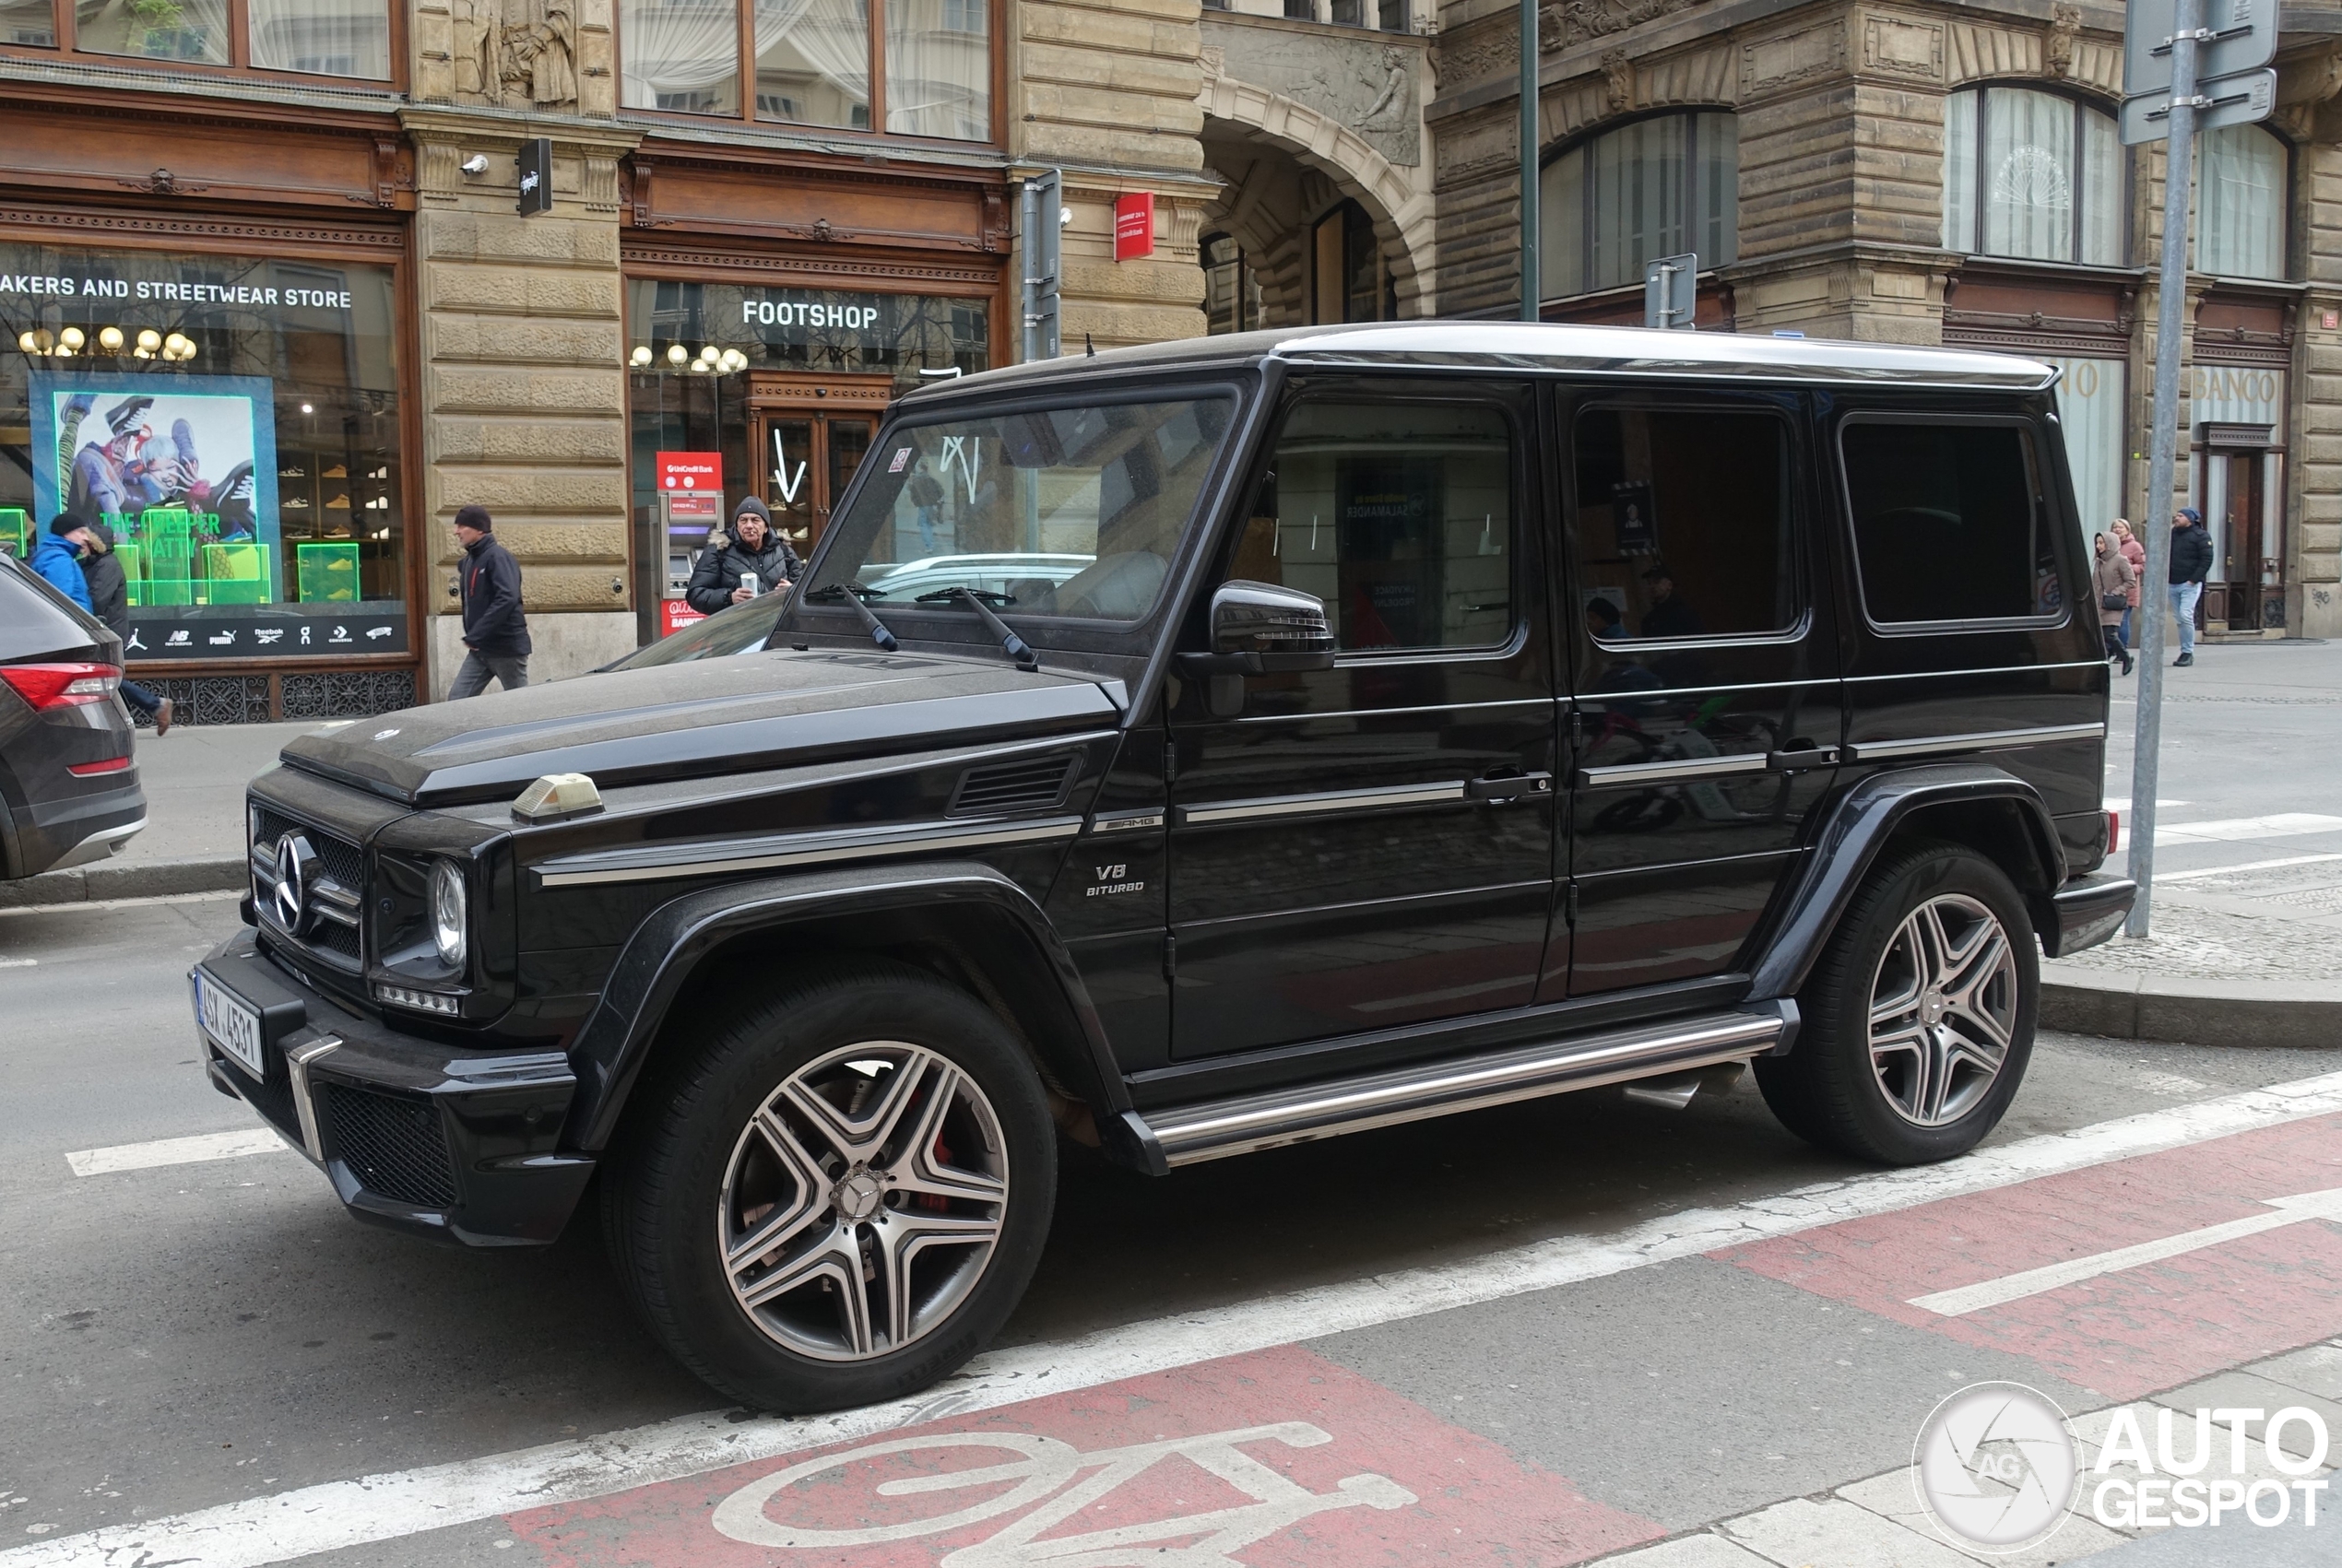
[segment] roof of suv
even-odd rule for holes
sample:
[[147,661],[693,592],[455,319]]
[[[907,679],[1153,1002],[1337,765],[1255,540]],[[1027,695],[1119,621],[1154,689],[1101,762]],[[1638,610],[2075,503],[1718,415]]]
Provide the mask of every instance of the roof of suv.
[[1359,325],[1320,326],[1196,337],[1010,367],[927,388],[913,395],[923,403],[976,385],[989,387],[1115,370],[1183,369],[1276,360],[1297,367],[1484,370],[1639,378],[1721,377],[1751,382],[1852,384],[2028,392],[2049,388],[2060,372],[2050,365],[2019,357],[1955,349],[1828,340],[1549,324],[1432,320]]

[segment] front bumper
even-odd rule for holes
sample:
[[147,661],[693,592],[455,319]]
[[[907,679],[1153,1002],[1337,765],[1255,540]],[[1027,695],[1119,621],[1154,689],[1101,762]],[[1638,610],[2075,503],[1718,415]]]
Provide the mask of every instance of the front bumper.
[[2111,873],[2100,872],[2072,879],[2050,900],[2054,919],[2043,923],[2040,933],[2044,954],[2051,959],[2065,958],[2108,940],[2123,925],[2138,893],[2135,882]]
[[196,1025],[214,1087],[245,1101],[327,1174],[345,1205],[360,1218],[438,1240],[481,1246],[544,1244],[558,1236],[592,1173],[594,1159],[558,1147],[576,1084],[564,1056],[558,1053],[479,1056],[348,1011],[327,996],[299,984],[259,951],[254,932],[245,929],[197,962],[204,983],[240,999],[260,1015],[264,1076],[257,1079]]

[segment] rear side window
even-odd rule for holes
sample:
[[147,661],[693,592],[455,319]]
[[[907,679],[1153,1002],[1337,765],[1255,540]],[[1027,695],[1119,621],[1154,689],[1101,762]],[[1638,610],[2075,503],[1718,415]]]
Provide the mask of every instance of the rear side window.
[[2030,429],[2017,421],[1934,419],[1923,421],[1863,418],[1845,423],[1840,440],[1863,602],[1870,620],[1880,625],[2056,618],[2064,613],[2064,602]]
[[1582,411],[1572,429],[1579,608],[1591,634],[1605,644],[1671,638],[1764,636],[1788,631],[1800,620],[1787,424],[1770,412],[1749,409],[1596,408]]

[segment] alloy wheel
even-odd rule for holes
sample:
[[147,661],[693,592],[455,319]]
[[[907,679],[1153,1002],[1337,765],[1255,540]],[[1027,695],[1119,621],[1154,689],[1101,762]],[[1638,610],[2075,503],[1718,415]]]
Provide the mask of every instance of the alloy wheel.
[[2002,1072],[2016,1026],[2019,984],[2014,949],[2001,920],[1979,899],[1948,892],[1926,900],[1907,915],[1882,956],[1871,988],[1869,1031],[1871,1065],[1887,1102],[1900,1117],[1917,1126],[1939,1127],[1961,1119],[1987,1094]]
[[933,1050],[902,1043],[871,1041],[832,1051],[790,1075],[750,1116],[730,1156],[716,1218],[719,1256],[734,1300],[760,1331],[790,1351],[828,1362],[863,1361],[896,1351],[941,1326],[979,1280],[1002,1234],[1010,1181],[1005,1138],[990,1102],[968,1073]]

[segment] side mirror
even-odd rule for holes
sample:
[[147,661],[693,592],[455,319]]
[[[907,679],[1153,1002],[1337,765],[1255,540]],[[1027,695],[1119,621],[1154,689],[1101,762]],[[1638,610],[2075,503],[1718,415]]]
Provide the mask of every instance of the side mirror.
[[1178,665],[1184,674],[1208,679],[1208,708],[1216,716],[1228,716],[1242,711],[1244,676],[1259,674],[1329,670],[1335,666],[1335,644],[1322,602],[1314,595],[1281,585],[1235,579],[1221,585],[1212,596],[1209,612],[1211,653],[1179,654]]

